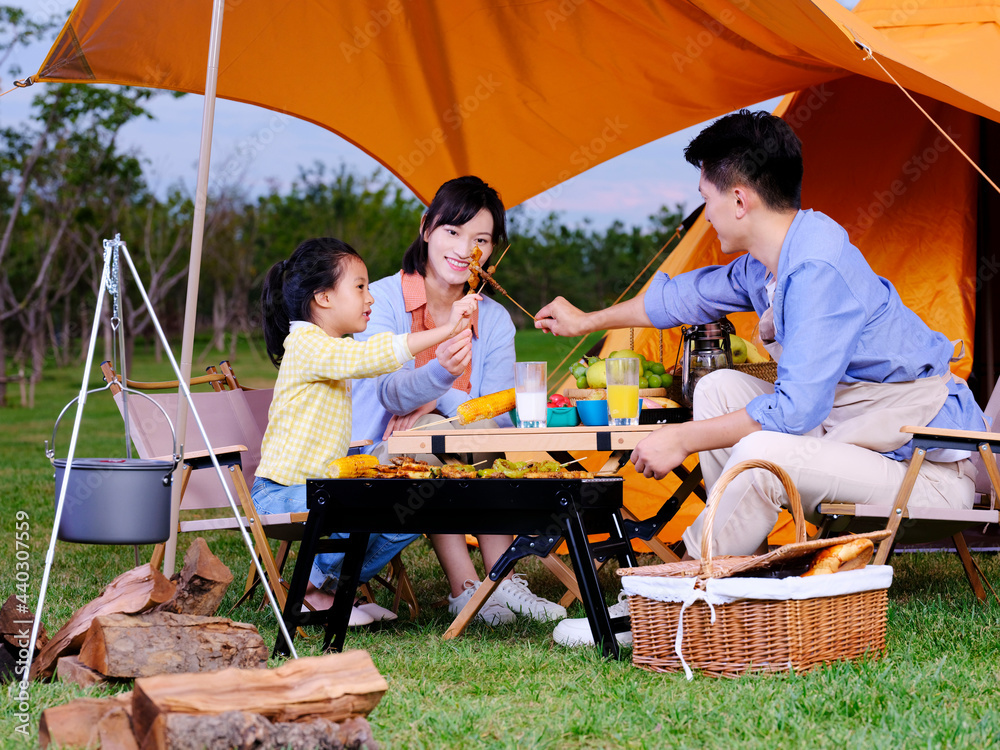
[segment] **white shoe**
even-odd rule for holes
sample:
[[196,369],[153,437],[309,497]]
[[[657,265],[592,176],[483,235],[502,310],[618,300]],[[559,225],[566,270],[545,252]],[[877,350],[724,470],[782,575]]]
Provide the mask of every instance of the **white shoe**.
[[[477,614],[477,618],[481,619],[491,625],[511,623],[516,619],[516,615],[509,609],[495,600],[495,591]],[[456,616],[465,606],[481,585],[480,581],[466,580],[463,592],[456,597],[448,595],[449,613]]]
[[568,615],[566,609],[560,605],[540,597],[531,592],[525,579],[519,574],[515,574],[512,578],[502,581],[491,597],[507,607],[515,613],[525,615],[535,620],[542,621],[550,621],[564,618]]
[[371,617],[373,621],[389,622],[398,619],[397,614],[375,603],[366,603],[357,606],[355,609]]
[[[584,645],[594,645],[594,640],[588,619],[584,618],[564,619],[558,623],[553,632],[553,639],[558,644],[569,647]],[[610,618],[625,616],[629,614],[627,595],[623,592],[619,593],[619,602],[609,607],[608,612]],[[615,633],[619,645],[632,645],[632,635],[630,631]]]
[[[349,622],[349,627],[359,627],[371,624],[376,620],[373,616],[363,611],[358,607],[352,607]],[[301,610],[304,613],[318,611],[303,603]]]
[[374,622],[374,618],[369,614],[365,612],[359,607],[352,607],[349,623],[349,627],[359,627],[368,625]]

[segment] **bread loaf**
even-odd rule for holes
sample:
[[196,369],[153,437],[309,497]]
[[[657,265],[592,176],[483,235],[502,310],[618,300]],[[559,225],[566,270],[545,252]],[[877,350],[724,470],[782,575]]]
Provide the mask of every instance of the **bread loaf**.
[[865,567],[872,558],[874,550],[874,543],[869,539],[858,538],[820,550],[815,557],[809,569],[802,576],[829,574],[847,570],[852,570]]

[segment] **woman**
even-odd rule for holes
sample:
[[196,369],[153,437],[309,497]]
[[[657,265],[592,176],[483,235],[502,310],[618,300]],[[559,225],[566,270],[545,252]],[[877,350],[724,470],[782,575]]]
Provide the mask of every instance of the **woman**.
[[[445,320],[453,303],[465,295],[474,251],[481,251],[480,264],[485,267],[498,244],[506,240],[505,209],[498,193],[478,177],[466,176],[442,184],[422,218],[418,236],[404,254],[401,272],[374,282],[370,287],[379,304],[374,306],[367,331],[355,337],[360,340],[381,332],[408,333],[434,328],[434,320]],[[388,454],[384,441],[391,432],[456,414],[457,407],[467,400],[513,387],[514,353],[514,326],[506,310],[492,299],[483,298],[472,320],[472,346],[456,337],[420,354],[398,372],[354,382],[354,440],[372,439],[376,443],[367,450],[386,462]],[[520,575],[503,581],[478,615],[491,624],[513,621],[517,612],[535,619],[550,620],[567,616],[565,608],[534,595]],[[450,584],[449,610],[456,615],[480,585],[463,535],[436,534],[429,537]],[[487,573],[512,541],[510,535],[483,535],[478,537]],[[493,426],[511,426],[509,415],[502,415]],[[438,463],[434,456],[423,456],[428,462]]]

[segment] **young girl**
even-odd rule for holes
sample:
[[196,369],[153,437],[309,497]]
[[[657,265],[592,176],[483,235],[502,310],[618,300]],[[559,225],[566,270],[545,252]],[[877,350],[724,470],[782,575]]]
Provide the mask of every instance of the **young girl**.
[[[477,249],[481,252],[480,263],[486,269],[496,247],[506,241],[505,209],[497,191],[478,177],[466,176],[448,181],[439,188],[422,219],[419,233],[402,258],[402,272],[374,282],[373,288],[385,304],[379,306],[367,335],[373,338],[379,331],[398,333],[419,331],[446,317],[451,305],[466,294],[470,260]],[[515,354],[513,322],[499,302],[483,298],[472,320],[471,359],[463,354],[464,340],[453,339],[416,358],[414,363],[394,373],[357,383],[353,438],[374,440],[375,445],[366,449],[384,461],[388,454],[384,441],[393,430],[402,430],[445,416],[455,416],[457,407],[467,400],[513,387]],[[525,580],[519,576],[503,581],[478,614],[491,625],[514,620],[517,612],[543,621],[565,617],[566,609],[531,593]],[[470,557],[464,535],[433,534],[429,536],[450,585],[449,610],[456,615],[481,584]],[[513,539],[504,535],[482,535],[478,537],[487,573]],[[494,422],[468,426],[511,426],[509,415],[503,415]],[[432,454],[420,458],[439,464]]]
[[[369,291],[366,265],[350,246],[332,237],[304,241],[287,260],[273,265],[265,279],[262,292],[263,325],[268,355],[279,370],[251,498],[262,514],[306,511],[306,478],[323,476],[329,461],[347,455],[352,423],[350,379],[370,378],[397,370],[417,353],[451,338],[456,344],[456,358],[467,361],[471,359],[471,332],[468,325],[481,297],[471,293],[453,301],[440,325],[420,332],[397,335],[382,332],[361,343],[345,336],[365,331],[374,301]],[[343,553],[317,554],[305,600],[316,609],[330,608]],[[370,539],[360,580],[367,581],[418,535],[401,534],[376,534]],[[376,619],[390,619],[391,612],[372,604],[352,611],[351,625],[367,624]]]

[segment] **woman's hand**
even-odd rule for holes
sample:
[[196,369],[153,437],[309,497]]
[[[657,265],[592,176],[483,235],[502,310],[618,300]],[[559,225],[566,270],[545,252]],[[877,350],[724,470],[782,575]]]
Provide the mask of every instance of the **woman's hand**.
[[564,298],[560,296],[542,308],[535,316],[535,327],[539,328],[558,336],[578,336],[590,331],[584,323],[587,314],[575,307]]
[[662,479],[685,460],[689,454],[682,441],[682,425],[667,425],[651,433],[637,444],[631,455],[631,459],[636,471],[648,478]]
[[472,314],[476,311],[478,304],[482,299],[480,295],[470,292],[452,305],[451,312],[448,323],[451,327],[452,335],[456,334],[468,327]]
[[419,418],[424,415],[432,412],[436,406],[436,400],[435,400],[422,405],[408,414],[404,415],[392,415],[381,439],[386,440],[395,431],[402,431],[411,429]]
[[452,376],[457,377],[463,373],[471,360],[472,350],[472,328],[465,328],[452,338],[439,345],[436,351],[436,356],[439,362]]

